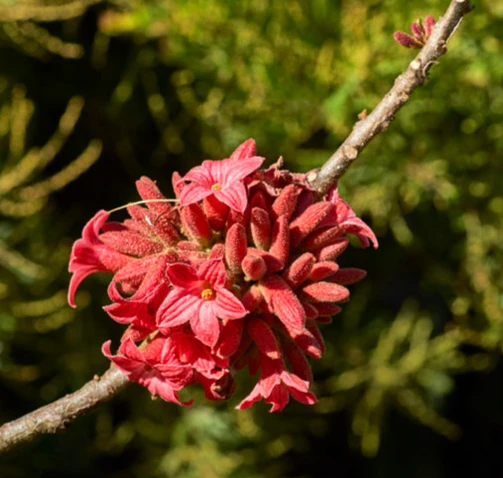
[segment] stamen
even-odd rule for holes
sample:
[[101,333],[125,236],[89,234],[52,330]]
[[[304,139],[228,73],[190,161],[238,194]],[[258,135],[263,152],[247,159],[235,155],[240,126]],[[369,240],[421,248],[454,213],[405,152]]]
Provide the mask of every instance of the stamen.
[[216,183],[211,186],[212,191],[213,190],[215,191],[219,191],[223,188],[222,187],[220,184]]
[[201,298],[204,300],[209,300],[213,299],[215,295],[214,291],[210,288],[206,288],[208,289],[204,289],[201,293]]

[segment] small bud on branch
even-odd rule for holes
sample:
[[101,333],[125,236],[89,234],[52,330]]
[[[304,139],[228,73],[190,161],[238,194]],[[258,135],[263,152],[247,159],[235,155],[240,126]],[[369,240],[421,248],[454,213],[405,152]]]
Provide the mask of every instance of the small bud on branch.
[[336,183],[371,140],[379,133],[387,129],[397,112],[409,99],[413,91],[424,83],[429,69],[446,51],[446,44],[463,19],[473,8],[469,0],[452,0],[446,12],[433,27],[430,20],[428,21],[430,34],[424,46],[405,72],[398,76],[393,86],[371,113],[367,115],[356,124],[350,134],[323,166],[319,170],[317,174],[310,177],[310,183],[323,195],[331,186]]
[[403,32],[395,32],[393,36],[396,41],[403,46],[409,48],[415,48],[419,49],[423,47],[430,36],[433,28],[436,22],[432,15],[427,15],[423,23],[421,20],[411,23],[411,30],[413,34],[412,36]]

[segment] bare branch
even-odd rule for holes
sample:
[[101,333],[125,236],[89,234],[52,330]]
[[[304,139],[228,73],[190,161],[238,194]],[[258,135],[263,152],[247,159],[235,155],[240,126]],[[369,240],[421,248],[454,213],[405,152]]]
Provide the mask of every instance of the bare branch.
[[[317,174],[313,174],[311,182],[321,193],[325,193],[340,178],[362,150],[375,135],[385,130],[398,110],[408,101],[411,93],[425,81],[428,70],[446,51],[446,43],[455,31],[465,14],[471,11],[472,7],[469,0],[452,0],[446,13],[434,28],[430,38],[417,56],[410,64],[407,70],[396,79],[393,87],[370,115],[356,124],[352,132]],[[112,398],[129,383],[125,375],[113,366],[101,378],[97,377],[78,391],[0,427],[0,454],[19,444],[28,442],[43,434],[55,433],[64,430],[77,418],[91,410],[101,403]],[[89,5],[95,0],[87,0]]]
[[331,186],[335,184],[357,158],[359,154],[372,139],[379,133],[387,129],[399,109],[409,100],[411,93],[425,82],[429,69],[447,50],[446,46],[447,42],[458,27],[464,16],[473,9],[470,0],[452,0],[445,14],[435,26],[428,41],[404,73],[397,77],[392,88],[370,114],[356,123],[351,133],[318,172],[312,174],[309,179],[311,183],[320,193],[325,194]]
[[20,444],[29,442],[43,434],[52,434],[63,431],[80,416],[85,414],[100,404],[112,398],[130,383],[124,374],[113,365],[102,377],[97,376],[77,391],[6,424],[0,427],[0,454]]

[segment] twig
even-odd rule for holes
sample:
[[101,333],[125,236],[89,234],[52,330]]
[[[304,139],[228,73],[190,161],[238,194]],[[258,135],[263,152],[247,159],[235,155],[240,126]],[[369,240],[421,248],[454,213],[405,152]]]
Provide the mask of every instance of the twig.
[[31,441],[36,437],[43,434],[51,434],[63,431],[80,416],[113,397],[130,383],[124,374],[113,366],[101,377],[97,376],[77,391],[25,415],[0,427],[0,454],[20,444]]
[[[408,100],[412,92],[425,81],[428,70],[446,51],[446,43],[458,26],[465,14],[471,11],[472,7],[469,0],[452,0],[446,13],[434,28],[430,38],[419,54],[410,64],[407,70],[397,78],[393,87],[369,116],[356,124],[352,132],[317,174],[312,174],[311,183],[323,194],[341,177],[360,152],[375,135],[386,129],[396,113]],[[101,403],[110,399],[123,389],[129,382],[124,374],[113,367],[102,376],[88,383],[78,391],[0,427],[0,453],[7,451],[17,445],[28,442],[43,434],[54,433],[64,430],[77,418],[86,413]]]
[[411,93],[425,82],[430,67],[447,51],[446,44],[459,25],[465,15],[474,9],[469,0],[452,0],[445,14],[435,26],[428,41],[404,73],[397,77],[393,86],[372,112],[365,118],[356,123],[351,133],[322,167],[309,178],[310,182],[320,193],[325,194],[331,186],[335,184],[355,160],[368,143],[379,133],[387,129],[399,109],[409,100]]

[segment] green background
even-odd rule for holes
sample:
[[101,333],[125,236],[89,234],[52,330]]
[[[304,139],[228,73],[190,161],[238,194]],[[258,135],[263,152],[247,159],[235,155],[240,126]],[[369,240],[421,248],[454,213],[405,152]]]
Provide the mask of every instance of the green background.
[[[321,165],[347,136],[362,110],[371,111],[416,54],[393,41],[394,30],[408,31],[410,22],[428,14],[442,15],[448,1],[361,0],[271,1],[194,0],[45,2],[1,0],[0,11],[0,422],[8,421],[75,390],[109,366],[99,349],[110,337],[117,345],[122,329],[105,315],[107,277],[97,276],[85,281],[77,297],[79,308],[73,312],[66,304],[68,252],[89,218],[99,209],[110,209],[137,199],[133,182],[143,174],[155,179],[168,197],[172,171],[185,172],[205,158],[226,158],[239,143],[252,136],[269,164],[282,155],[289,170],[304,172]],[[352,287],[352,299],[331,325],[322,327],[328,353],[313,365],[318,405],[289,404],[283,412],[270,415],[263,403],[241,413],[233,409],[253,384],[244,377],[230,403],[209,403],[195,390],[196,405],[188,410],[151,398],[143,388],[134,385],[60,435],[43,437],[0,458],[0,476],[5,477],[326,477],[398,477],[503,476],[503,371],[501,360],[503,333],[503,38],[503,2],[480,0],[450,42],[447,53],[389,127],[367,147],[340,182],[341,194],[377,233],[381,245],[377,251],[353,247],[341,257],[341,265],[366,268],[368,277]]]

